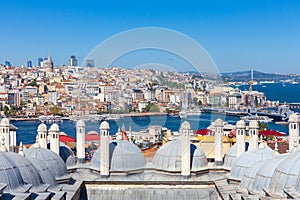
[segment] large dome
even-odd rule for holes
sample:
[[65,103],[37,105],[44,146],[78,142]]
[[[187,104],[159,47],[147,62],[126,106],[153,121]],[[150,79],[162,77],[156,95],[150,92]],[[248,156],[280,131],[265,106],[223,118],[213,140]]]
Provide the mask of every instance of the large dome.
[[[237,146],[235,143],[226,153],[224,157],[224,165],[230,167],[232,167],[235,163],[237,159]],[[248,142],[245,142],[245,149],[247,152],[249,144]]]
[[50,185],[43,184],[42,179],[36,168],[33,165],[28,159],[18,154],[10,152],[7,152],[7,153],[9,157],[15,164],[18,168],[23,179],[25,183],[32,184],[33,186],[30,190],[30,191],[37,192],[45,192],[49,186]]
[[268,193],[282,196],[284,193],[283,189],[295,185],[297,181],[297,177],[299,176],[300,172],[300,152],[299,150],[297,151],[289,154],[289,156],[285,157],[276,168],[273,175],[272,179],[271,179],[269,187],[265,188]]
[[[140,169],[144,167],[146,163],[145,157],[141,151],[137,146],[130,142],[125,140],[116,140],[109,143],[109,149],[110,171],[127,171]],[[93,168],[100,169],[101,157],[101,147],[97,149],[92,158],[91,164]]]
[[263,161],[269,159],[273,158],[274,152],[273,150],[266,145],[262,144],[260,145],[263,145],[263,148],[252,149],[252,150],[247,151],[238,157],[235,163],[231,168],[229,179],[241,180],[251,165],[255,164],[255,163]]
[[49,169],[51,173],[56,179],[57,180],[67,179],[69,177],[68,174],[66,165],[60,157],[55,153],[54,152],[44,148],[37,148],[32,146],[31,148],[24,150],[25,157],[31,157],[36,159],[44,163]]
[[15,163],[10,157],[10,155],[6,152],[1,152],[0,150],[0,183],[4,183],[8,185],[7,186],[4,190],[6,192],[13,193],[14,191],[19,192],[26,192],[30,189],[31,185],[30,184],[26,184],[23,179],[20,171],[18,167]]
[[[167,171],[181,171],[181,141],[178,139],[171,141],[161,147],[160,148],[156,153],[153,159],[152,165],[153,163],[154,168]],[[207,166],[208,161],[205,155],[201,149],[195,145],[194,144],[190,144],[191,158],[191,169],[192,171],[196,171],[205,166]]]

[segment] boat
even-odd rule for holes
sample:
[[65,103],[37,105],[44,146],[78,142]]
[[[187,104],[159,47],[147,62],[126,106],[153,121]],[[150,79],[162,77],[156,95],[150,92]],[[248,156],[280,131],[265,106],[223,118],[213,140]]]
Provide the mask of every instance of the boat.
[[203,113],[199,110],[187,110],[185,111],[180,111],[178,114],[180,118],[187,118],[189,116],[199,116]]
[[272,122],[273,119],[272,119],[267,116],[249,115],[251,116],[244,116],[239,119],[241,119],[245,121],[246,122],[252,121],[253,120],[260,121],[262,123],[268,123]]
[[40,115],[42,116],[38,116],[40,117],[38,118],[40,122],[45,123],[60,123],[64,120],[62,120],[62,116],[56,115],[46,115],[48,116],[44,115]]
[[271,84],[275,83],[275,81],[271,81],[265,80],[267,81],[260,81],[260,84]]

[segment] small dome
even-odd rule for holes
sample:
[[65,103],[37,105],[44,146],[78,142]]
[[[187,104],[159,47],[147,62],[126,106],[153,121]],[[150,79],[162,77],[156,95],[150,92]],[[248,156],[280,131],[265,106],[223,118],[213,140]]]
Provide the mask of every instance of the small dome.
[[44,192],[47,190],[48,186],[48,185],[43,184],[42,178],[41,177],[37,170],[30,161],[26,158],[18,154],[10,152],[6,152],[9,157],[15,164],[19,170],[22,177],[24,181],[25,182],[33,185],[33,188],[30,189],[30,191],[35,192]]
[[[237,146],[235,143],[226,153],[224,157],[224,165],[230,167],[232,167],[235,163],[237,159]],[[249,143],[247,142],[245,142],[245,151],[247,151],[249,146]]]
[[100,130],[106,130],[110,129],[109,123],[107,121],[103,121],[100,125]]
[[292,123],[299,123],[300,121],[299,116],[295,113],[294,113],[290,115],[289,118],[289,122]]
[[14,191],[23,192],[27,192],[29,189],[31,185],[27,185],[24,181],[21,174],[19,169],[15,163],[16,162],[12,161],[8,153],[6,152],[0,152],[0,164],[1,162],[0,169],[0,183],[6,183],[7,185],[7,187],[3,190],[6,192],[10,193]]
[[[152,163],[154,167],[154,168],[167,171],[181,171],[181,141],[177,139],[172,141],[171,141],[159,148],[154,157]],[[192,171],[196,171],[205,166],[207,166],[208,162],[206,157],[202,150],[194,144],[190,144],[191,156],[191,169]]]
[[95,131],[89,131],[85,136],[85,141],[88,142],[95,141],[99,142],[100,140],[100,135]]
[[239,120],[236,124],[236,128],[242,129],[245,128],[246,125],[244,120]]
[[222,126],[223,124],[223,120],[219,118],[216,120],[215,121],[215,125],[218,126]]
[[300,163],[300,152],[299,150],[297,151],[289,154],[289,156],[285,157],[276,168],[273,175],[269,186],[266,190],[270,193],[275,194],[280,196],[284,195],[284,193],[283,189],[296,184],[297,177],[299,176],[300,172],[300,167],[299,169]]
[[59,128],[58,124],[54,123],[53,123],[50,128],[49,131],[50,132],[59,132],[60,131]]
[[85,122],[82,120],[78,120],[76,124],[76,127],[85,127]]
[[184,121],[181,125],[180,130],[190,130],[191,128],[190,123],[188,121]]
[[[141,151],[137,146],[130,142],[125,140],[117,140],[110,142],[109,147],[110,172],[111,171],[127,171],[140,169],[144,167],[146,163],[145,157]],[[97,149],[92,158],[91,165],[95,168],[100,169],[101,159],[101,147]]]
[[60,143],[59,152],[59,154],[62,159],[66,164],[69,168],[69,166],[74,166],[76,163],[76,159],[74,154],[72,150],[67,146],[63,143]]
[[49,169],[52,175],[58,180],[67,178],[68,174],[66,165],[60,157],[55,153],[47,149],[43,148],[39,148],[31,147],[31,148],[24,150],[25,157],[31,157],[36,159],[44,163]]
[[235,163],[232,167],[230,173],[229,179],[241,180],[251,165],[255,164],[255,163],[263,161],[268,159],[273,158],[274,151],[270,148],[267,146],[266,146],[263,148],[254,149],[247,151],[238,157]]
[[254,129],[258,129],[259,128],[258,121],[254,120],[250,120],[249,125],[250,130],[251,128]]
[[10,122],[8,118],[2,118],[0,123],[2,124],[0,125],[4,125],[8,126],[10,123]]
[[38,132],[46,132],[47,130],[47,126],[43,123],[41,123],[38,127]]
[[287,154],[279,154],[279,155],[270,160],[264,161],[262,166],[259,168],[254,180],[253,184],[249,186],[249,188],[251,191],[251,193],[254,193],[263,195],[264,193],[263,189],[267,186],[270,185],[270,182],[275,170],[280,163],[289,155]]

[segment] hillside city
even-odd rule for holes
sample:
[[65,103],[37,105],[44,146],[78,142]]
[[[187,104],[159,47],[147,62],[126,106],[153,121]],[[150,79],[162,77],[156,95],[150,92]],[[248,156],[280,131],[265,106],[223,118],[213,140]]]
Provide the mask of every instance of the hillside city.
[[209,75],[201,75],[198,73],[183,73],[175,71],[161,71],[149,69],[130,69],[118,67],[106,68],[84,67],[78,66],[76,57],[71,55],[68,66],[54,67],[53,60],[49,54],[48,58],[40,59],[37,66],[32,66],[31,60],[25,67],[12,67],[8,61],[4,65],[0,65],[0,98],[1,114],[6,116],[15,117],[37,117],[41,115],[79,116],[109,113],[128,113],[161,112],[175,114],[182,110],[186,110],[202,106],[223,107],[238,109],[244,109],[249,106],[254,107],[275,107],[280,102],[268,101],[263,92],[252,91],[251,88],[247,91],[242,91],[232,84],[237,84],[233,82],[222,83],[216,78]]

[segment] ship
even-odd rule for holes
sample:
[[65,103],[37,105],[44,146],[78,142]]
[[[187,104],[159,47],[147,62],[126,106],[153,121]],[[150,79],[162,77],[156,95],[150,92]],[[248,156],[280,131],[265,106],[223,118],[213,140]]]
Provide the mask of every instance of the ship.
[[46,115],[48,116],[44,115],[42,115],[38,118],[40,122],[45,123],[60,123],[64,120],[62,120],[62,116],[56,115]]

